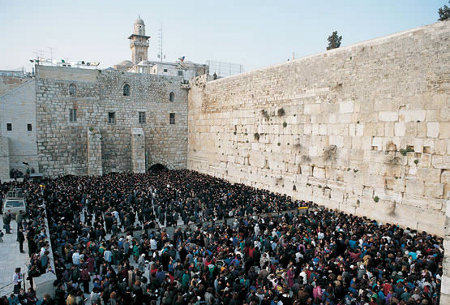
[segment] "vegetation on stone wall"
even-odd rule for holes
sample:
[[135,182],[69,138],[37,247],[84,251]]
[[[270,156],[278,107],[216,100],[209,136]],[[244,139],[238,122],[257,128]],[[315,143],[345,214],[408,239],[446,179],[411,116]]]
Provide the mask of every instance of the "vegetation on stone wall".
[[261,113],[266,120],[269,120],[270,116],[268,112],[264,109],[260,111],[262,112]]
[[404,156],[406,156],[408,152],[414,152],[414,149],[412,147],[408,147],[405,149],[400,149],[399,152]]
[[280,116],[281,117],[285,115],[285,111],[284,108],[280,108],[280,110],[279,108],[277,112],[278,116]]

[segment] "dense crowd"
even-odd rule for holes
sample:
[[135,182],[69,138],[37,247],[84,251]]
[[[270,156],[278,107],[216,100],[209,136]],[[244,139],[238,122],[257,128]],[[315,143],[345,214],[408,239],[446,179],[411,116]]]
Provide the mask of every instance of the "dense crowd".
[[[382,225],[374,221],[326,209],[313,204],[293,200],[289,197],[260,190],[184,170],[162,172],[158,174],[111,174],[100,177],[81,177],[69,176],[45,182],[45,188],[31,183],[23,185],[29,190],[29,200],[34,208],[29,215],[29,221],[41,222],[46,207],[53,251],[55,271],[41,265],[38,272],[56,272],[55,297],[45,299],[44,304],[128,304],[253,304],[257,305],[324,304],[438,304],[443,253],[442,239],[423,232],[388,224]],[[45,253],[45,237],[34,232],[33,268]],[[159,224],[178,225],[175,229],[161,228]],[[299,213],[299,206],[309,206],[306,213]]]

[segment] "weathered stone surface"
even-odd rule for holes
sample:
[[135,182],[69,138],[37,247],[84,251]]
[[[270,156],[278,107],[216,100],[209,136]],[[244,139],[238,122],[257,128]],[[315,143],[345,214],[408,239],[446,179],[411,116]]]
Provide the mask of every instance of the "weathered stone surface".
[[102,175],[103,171],[102,166],[102,156],[101,135],[100,130],[97,128],[90,127],[87,132],[87,140],[88,158],[87,162],[88,166],[88,175]]
[[[448,111],[450,104],[449,88],[446,84],[450,64],[442,59],[450,55],[447,42],[450,35],[450,22],[440,22],[435,24],[351,46],[304,58],[280,65],[210,82],[199,79],[193,80],[189,96],[189,133],[188,168],[230,180],[288,194],[299,199],[313,200],[320,204],[365,216],[443,235],[444,220],[443,205],[448,189],[447,174],[440,175],[450,168],[448,153]],[[295,175],[295,191],[289,181]],[[245,155],[250,151],[250,162],[245,161]],[[249,175],[250,172],[264,171],[257,175]],[[279,115],[281,107],[285,113]]]
[[[37,66],[36,89],[37,144],[40,171],[47,175],[76,174],[80,175],[105,173],[121,171],[142,171],[154,164],[159,163],[169,168],[185,168],[187,151],[187,91],[181,88],[181,78],[142,74],[68,68],[41,66]],[[137,158],[133,158],[132,135],[130,131],[133,128],[142,128],[144,135],[144,149],[135,150]],[[123,96],[123,87],[127,83],[130,87],[130,96]],[[70,121],[70,109],[76,110],[76,121]],[[76,86],[76,94],[71,96],[68,89],[71,84]],[[94,131],[95,136],[88,141],[86,129]],[[168,97],[172,91],[176,96],[172,103]],[[174,124],[170,124],[170,112],[175,115]],[[145,112],[145,119],[139,120],[139,112]],[[109,113],[114,113],[114,118],[109,117]],[[88,150],[88,143],[93,146]],[[94,153],[94,146],[99,149]]]
[[143,128],[131,128],[131,132],[132,164],[132,169],[134,173],[146,173],[145,162],[145,136]]
[[4,180],[9,179],[10,168],[9,151],[9,147],[8,138],[3,136],[0,136],[0,180]]
[[[9,163],[8,167],[20,170],[24,172],[28,169],[34,168],[37,172],[38,168],[37,159],[36,132],[36,117],[35,88],[35,81],[28,77],[2,77],[0,79],[0,92],[2,86],[5,91],[0,96],[0,135],[9,139]],[[5,172],[0,169],[0,175],[9,178],[9,170]],[[11,130],[7,130],[7,123],[11,124]],[[9,83],[9,87],[4,84]]]

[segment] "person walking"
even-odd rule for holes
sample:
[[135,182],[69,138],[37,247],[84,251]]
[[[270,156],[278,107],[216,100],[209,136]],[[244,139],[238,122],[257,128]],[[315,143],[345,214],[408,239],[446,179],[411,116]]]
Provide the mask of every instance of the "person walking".
[[25,236],[24,236],[22,227],[18,227],[17,236],[17,240],[19,243],[19,247],[20,253],[25,253],[23,249],[23,245],[25,238]]
[[9,213],[5,213],[3,217],[3,219],[4,229],[6,230],[6,234],[11,234],[10,230],[11,214]]
[[17,229],[22,228],[22,224],[24,215],[23,216],[23,211],[19,211],[19,213],[17,213],[15,218],[17,225]]

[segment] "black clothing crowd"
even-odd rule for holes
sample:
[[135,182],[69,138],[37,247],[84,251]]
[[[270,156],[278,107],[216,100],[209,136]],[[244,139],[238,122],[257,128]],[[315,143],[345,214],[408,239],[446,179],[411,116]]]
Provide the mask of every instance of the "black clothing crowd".
[[[227,304],[282,305],[301,304],[378,304],[438,304],[439,300],[443,253],[442,238],[391,224],[381,224],[371,220],[331,210],[301,201],[293,201],[289,196],[276,194],[185,170],[161,172],[157,174],[110,174],[99,177],[84,177],[68,176],[44,182],[40,185],[28,182],[21,186],[27,189],[30,207],[26,229],[32,263],[35,273],[56,272],[55,298],[47,297],[42,304],[134,304]],[[55,270],[43,265],[42,257],[47,255],[48,239],[41,227],[45,213],[49,223]],[[302,208],[307,208],[305,213],[300,212]]]

